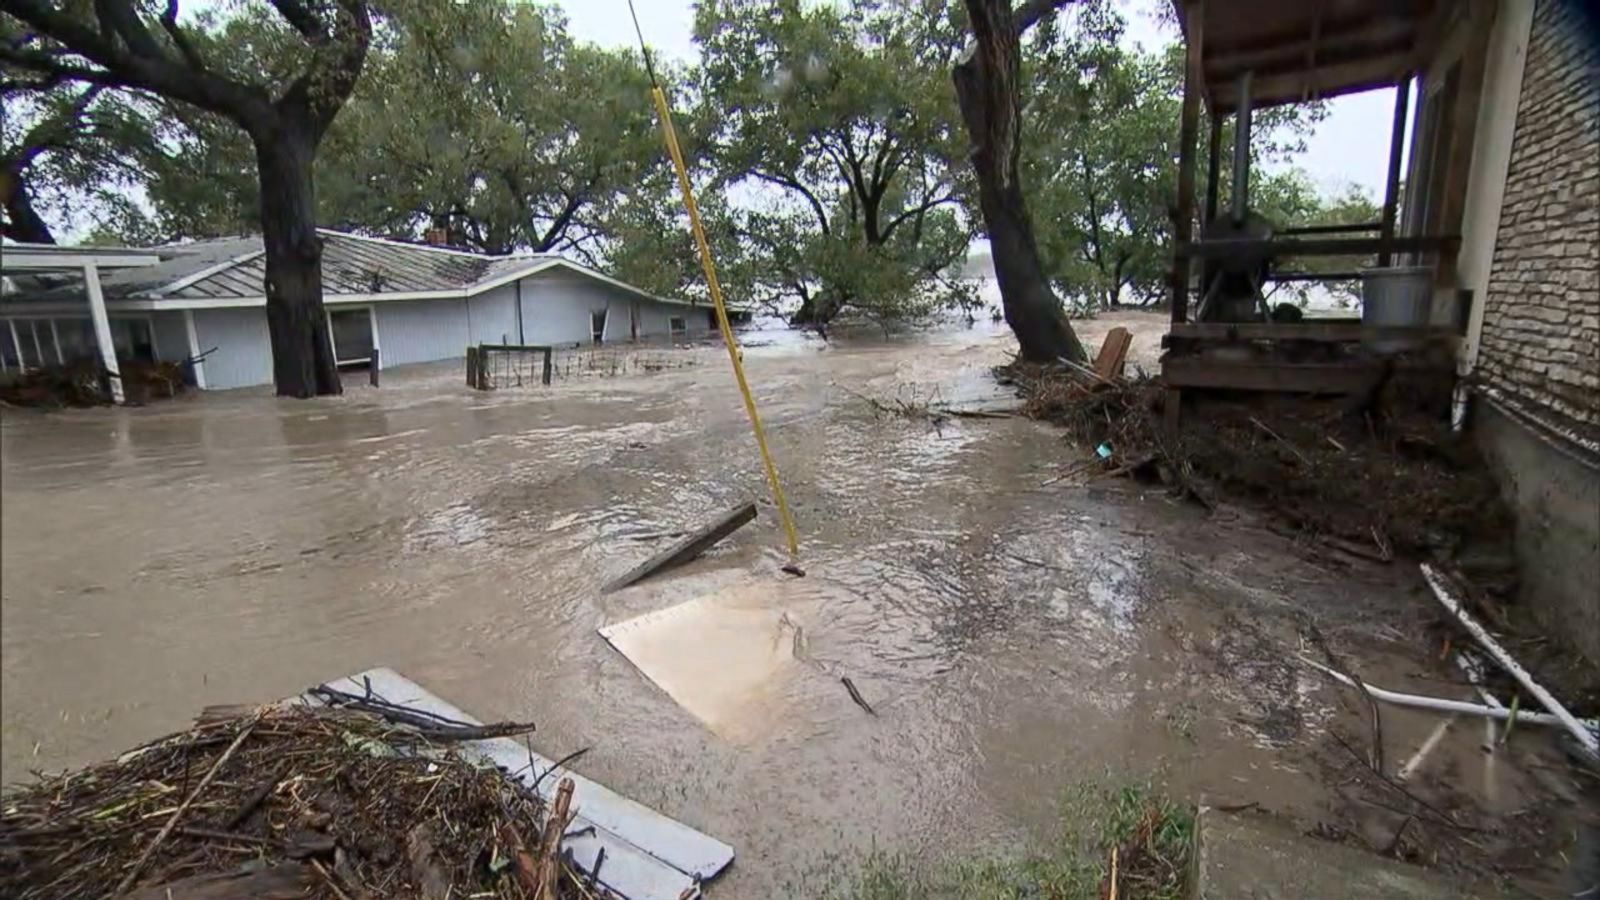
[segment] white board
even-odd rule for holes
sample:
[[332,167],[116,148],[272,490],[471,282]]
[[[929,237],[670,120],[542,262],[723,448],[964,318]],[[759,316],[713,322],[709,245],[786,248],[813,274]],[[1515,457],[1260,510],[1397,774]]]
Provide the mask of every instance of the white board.
[[719,736],[736,741],[766,732],[771,717],[781,714],[782,696],[788,685],[805,671],[802,664],[804,633],[784,607],[790,605],[780,583],[742,582],[709,594],[598,629],[600,634],[650,680]]
[[[682,900],[700,896],[700,885],[722,871],[734,858],[732,847],[567,770],[540,779],[538,791],[549,802],[562,775],[574,781],[573,806],[576,812],[569,834],[593,825],[593,832],[567,838],[562,845],[573,850],[575,863],[590,872],[602,847],[606,853],[598,881],[627,900]],[[331,688],[360,695],[369,690],[382,700],[438,716],[474,724],[482,723],[391,669],[377,668],[328,683]],[[508,737],[459,744],[463,754],[477,754],[529,786],[555,763],[538,753],[531,754],[536,771],[529,771],[530,752],[526,746]]]

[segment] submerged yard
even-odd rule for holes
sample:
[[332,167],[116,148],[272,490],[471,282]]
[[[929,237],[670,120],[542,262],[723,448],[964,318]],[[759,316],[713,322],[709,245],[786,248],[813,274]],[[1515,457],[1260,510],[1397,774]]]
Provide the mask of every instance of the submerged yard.
[[[1087,454],[1052,427],[1018,418],[927,421],[879,416],[859,395],[956,401],[998,394],[987,371],[1009,353],[1002,333],[981,328],[888,342],[750,341],[744,354],[800,531],[805,579],[780,576],[782,538],[772,509],[689,568],[607,596],[598,587],[649,555],[659,536],[765,492],[759,462],[719,348],[704,349],[705,365],[561,380],[554,386],[473,393],[453,366],[386,373],[381,390],[352,385],[342,398],[289,402],[251,391],[190,397],[146,408],[5,414],[0,434],[3,529],[3,780],[87,763],[183,726],[206,704],[268,701],[370,666],[390,666],[486,720],[535,720],[534,746],[552,758],[588,746],[580,772],[735,846],[738,857],[712,896],[919,896],[924,877],[943,890],[1004,897],[1028,884],[1094,891],[1099,871],[1061,862],[1064,835],[1142,815],[1147,798],[1255,807],[1325,837],[1448,869],[1548,885],[1564,867],[1576,797],[1549,736],[1530,726],[1487,753],[1480,722],[1458,721],[1407,784],[1429,813],[1364,768],[1367,708],[1296,658],[1316,634],[1374,685],[1459,696],[1423,627],[1436,616],[1412,567],[1332,557],[1280,535],[1237,508],[1207,511],[1129,482],[1056,477]],[[714,591],[739,589],[781,608],[805,635],[807,663],[771,686],[767,700],[713,731],[655,687],[597,635],[596,628]],[[1384,710],[1384,743],[1392,760],[1409,758],[1439,722],[1434,714]],[[1135,365],[1153,360],[1152,322],[1133,318]],[[878,715],[866,715],[838,683],[847,675]],[[1091,323],[1090,341],[1118,319]]]

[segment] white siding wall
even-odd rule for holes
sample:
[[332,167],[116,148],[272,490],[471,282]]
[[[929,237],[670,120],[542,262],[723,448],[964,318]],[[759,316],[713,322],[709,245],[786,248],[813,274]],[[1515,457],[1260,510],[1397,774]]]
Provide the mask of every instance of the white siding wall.
[[[500,344],[505,343],[515,344],[519,342],[518,337],[515,285],[508,284],[476,296],[470,299],[470,312],[472,343]],[[463,356],[465,344],[454,351],[454,356]]]
[[609,309],[604,337],[607,341],[620,342],[630,339],[629,309],[636,303],[639,311],[639,336],[641,340],[667,338],[670,332],[669,318],[676,316],[684,318],[691,334],[704,334],[712,328],[705,308],[663,303],[642,298],[633,293],[577,273],[557,272],[536,274],[523,280],[524,324],[527,344],[553,344],[590,343],[590,312]]
[[[375,304],[377,320],[377,334],[383,367],[463,357],[467,344],[477,342],[469,338],[466,302],[461,300],[383,301]],[[473,300],[473,319],[477,320],[478,302]]]
[[[264,308],[194,310],[194,317],[199,346],[202,353],[216,346],[216,351],[206,357],[204,367],[208,389],[226,389],[272,383],[273,375],[269,333]],[[169,353],[163,341],[162,353]]]
[[541,273],[523,279],[522,296],[526,345],[588,344],[591,340],[591,312],[613,306],[620,312],[624,310],[623,301],[628,294],[581,275],[569,273]]

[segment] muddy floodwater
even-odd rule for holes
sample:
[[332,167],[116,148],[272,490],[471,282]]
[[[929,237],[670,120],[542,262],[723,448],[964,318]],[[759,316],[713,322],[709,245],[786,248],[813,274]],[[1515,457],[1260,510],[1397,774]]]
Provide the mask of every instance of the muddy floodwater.
[[[811,892],[833,865],[873,846],[914,854],[1020,850],[1053,834],[1062,787],[1085,779],[1152,778],[1183,798],[1258,804],[1307,824],[1350,815],[1328,768],[1342,763],[1325,732],[1339,722],[1359,736],[1365,709],[1294,659],[1311,622],[1372,682],[1396,689],[1428,687],[1428,602],[1411,567],[1329,561],[1232,509],[1208,512],[1125,481],[1051,480],[1088,454],[1054,428],[1018,418],[928,420],[878,416],[860,396],[969,403],[1000,395],[987,373],[1014,345],[986,326],[887,342],[752,338],[745,358],[800,533],[805,579],[786,577],[778,517],[763,498],[758,519],[689,567],[607,596],[598,588],[660,548],[660,537],[767,491],[742,408],[720,348],[681,351],[673,366],[480,394],[466,389],[454,365],[392,371],[378,390],[352,379],[344,397],[295,402],[252,391],[199,395],[137,409],[5,413],[0,435],[4,780],[87,763],[183,726],[206,704],[275,700],[341,674],[388,665],[483,719],[534,719],[536,747],[553,758],[589,746],[578,771],[734,845],[738,857],[712,896],[755,897]],[[639,674],[595,629],[733,585],[758,596],[764,583],[804,629],[812,677],[787,683],[755,726],[715,732]],[[1427,765],[1450,797],[1496,822],[1557,790],[1508,765],[1486,775],[1478,723],[1453,728]],[[1385,743],[1395,761],[1410,756],[1438,719],[1386,709]],[[1150,367],[1157,352],[1150,319],[1141,324],[1134,360]],[[848,676],[877,715],[854,704],[838,678]],[[1550,753],[1531,727],[1518,754]],[[1086,328],[1092,342],[1117,319],[1101,319]]]

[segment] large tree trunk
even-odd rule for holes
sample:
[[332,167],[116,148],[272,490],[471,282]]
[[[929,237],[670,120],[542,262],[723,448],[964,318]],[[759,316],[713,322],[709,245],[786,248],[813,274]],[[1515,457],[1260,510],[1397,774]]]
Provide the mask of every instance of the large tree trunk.
[[280,396],[306,397],[342,393],[324,310],[321,273],[322,242],[315,229],[315,203],[313,170],[316,142],[307,131],[285,125],[277,133],[255,137],[261,192],[261,216],[265,253],[266,283],[266,310],[273,354],[275,387]]
[[1045,275],[1020,182],[1019,36],[1009,0],[966,0],[975,43],[954,69],[953,77],[960,109],[973,145],[972,159],[979,188],[979,196],[1006,321],[1018,339],[1023,359],[1035,362],[1049,362],[1062,358],[1083,362],[1087,357]]
[[3,230],[4,236],[18,242],[48,244],[56,243],[49,226],[34,208],[24,173],[8,167],[0,171],[0,196],[6,215],[6,220]]

